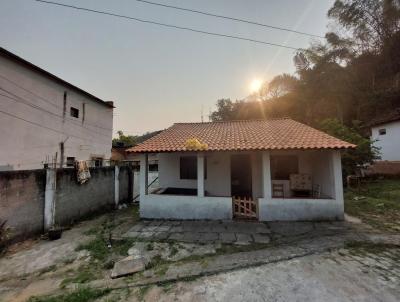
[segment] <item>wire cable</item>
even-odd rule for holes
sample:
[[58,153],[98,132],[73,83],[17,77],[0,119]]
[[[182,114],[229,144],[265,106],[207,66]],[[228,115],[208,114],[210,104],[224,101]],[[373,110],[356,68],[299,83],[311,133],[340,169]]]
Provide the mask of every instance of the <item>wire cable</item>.
[[249,20],[221,15],[213,13],[197,10],[186,8],[170,5],[155,2],[144,0],[136,0],[134,1],[140,2],[144,4],[148,4],[156,6],[160,6],[162,7],[169,8],[177,10],[185,11],[193,13],[200,14],[213,17],[225,19],[233,21],[245,23],[249,24],[268,28],[283,31],[294,33],[307,36],[319,38],[324,38],[323,36],[294,30],[287,28],[270,25]]
[[[48,100],[40,96],[28,89],[16,83],[2,75],[0,75],[0,79],[1,78],[5,80],[19,88],[33,95],[43,101],[55,107],[56,108],[63,110],[64,108],[61,106],[59,106]],[[105,130],[113,130],[112,128],[108,128],[99,126],[98,125],[87,122],[85,122],[86,125],[90,125],[90,126]],[[72,120],[71,118],[70,120]]]
[[92,9],[71,5],[51,1],[39,0],[34,0],[34,1],[42,3],[80,10],[100,14],[131,20],[137,21],[138,22],[150,24],[176,29],[188,31],[202,34],[227,38],[246,41],[254,43],[272,46],[284,48],[292,50],[298,50],[298,48],[293,47],[281,44],[274,43],[245,37],[233,35],[211,32],[197,29],[188,27],[180,26],[158,22],[129,16],[114,13],[110,12]]
[[76,136],[71,134],[67,134],[61,131],[59,131],[55,129],[41,125],[41,124],[27,120],[11,113],[0,110],[0,113],[2,113],[4,114],[15,118],[26,122],[42,128],[58,133],[68,136],[83,140],[84,141],[89,141],[93,142],[94,141],[89,139]]
[[[6,97],[16,102],[18,102],[29,106],[33,108],[62,119],[64,119],[63,116],[59,115],[55,113],[42,108],[42,107],[36,105],[31,103],[23,98],[16,95],[5,89],[0,86],[0,90],[1,90],[13,96],[14,96],[14,98],[0,93],[1,96]],[[71,119],[67,118],[67,120],[71,121],[72,124],[81,128],[83,128],[94,133],[108,138],[109,136],[105,134],[96,131],[83,126],[82,124]]]

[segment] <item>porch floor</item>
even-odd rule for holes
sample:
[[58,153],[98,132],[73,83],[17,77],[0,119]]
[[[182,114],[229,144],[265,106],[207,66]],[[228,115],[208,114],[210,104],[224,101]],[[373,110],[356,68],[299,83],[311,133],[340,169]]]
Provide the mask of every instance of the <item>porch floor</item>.
[[[142,220],[122,236],[126,238],[136,238],[146,240],[167,240],[194,243],[228,243],[242,245],[254,243],[268,243],[272,240],[284,237],[294,237],[312,233],[316,228],[315,223],[311,222],[272,222],[266,223],[262,222],[240,221],[194,221],[146,220]],[[334,228],[335,230],[346,229],[346,224],[342,222],[327,222],[322,224],[328,229]]]

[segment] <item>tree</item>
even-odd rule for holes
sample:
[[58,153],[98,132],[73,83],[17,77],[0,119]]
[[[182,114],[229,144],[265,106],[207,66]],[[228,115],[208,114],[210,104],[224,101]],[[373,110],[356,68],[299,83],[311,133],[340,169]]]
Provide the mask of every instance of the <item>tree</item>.
[[260,92],[262,99],[268,99],[281,97],[289,93],[294,92],[298,84],[298,79],[294,76],[285,73],[274,77],[270,82],[265,84],[262,88]]
[[372,163],[374,160],[379,158],[379,149],[373,146],[373,142],[368,138],[366,138],[359,134],[358,123],[354,123],[353,127],[349,127],[345,126],[336,119],[326,119],[320,123],[320,129],[325,132],[343,140],[358,145],[355,149],[346,150],[342,152],[342,163],[343,173],[344,177],[351,174],[355,174],[358,168],[368,163]]
[[118,130],[117,133],[119,137],[112,140],[112,146],[115,147],[131,147],[137,144],[137,136],[127,135],[129,136],[124,135],[123,132],[124,131]]
[[234,103],[229,99],[221,99],[217,100],[217,110],[213,112],[212,112],[210,117],[212,121],[224,121],[233,119],[234,113],[233,115],[233,111]]

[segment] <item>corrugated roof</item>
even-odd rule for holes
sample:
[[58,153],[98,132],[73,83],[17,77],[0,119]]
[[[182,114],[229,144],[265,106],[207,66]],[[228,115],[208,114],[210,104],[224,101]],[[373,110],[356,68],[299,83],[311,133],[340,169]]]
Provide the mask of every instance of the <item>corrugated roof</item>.
[[194,151],[186,148],[186,140],[195,138],[203,144],[208,144],[207,151],[255,150],[275,150],[298,149],[337,149],[354,148],[354,145],[341,140],[306,125],[287,118],[280,119],[237,121],[197,123],[177,123],[153,137],[138,145],[127,150],[127,152],[145,153],[152,152],[165,152]]

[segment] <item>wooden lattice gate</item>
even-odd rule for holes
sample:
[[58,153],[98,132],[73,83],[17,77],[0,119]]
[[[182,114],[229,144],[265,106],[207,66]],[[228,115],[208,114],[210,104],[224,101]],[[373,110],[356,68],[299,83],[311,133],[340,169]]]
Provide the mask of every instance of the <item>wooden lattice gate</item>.
[[256,219],[258,218],[258,203],[250,197],[242,197],[234,196],[233,199],[233,217],[235,218]]

